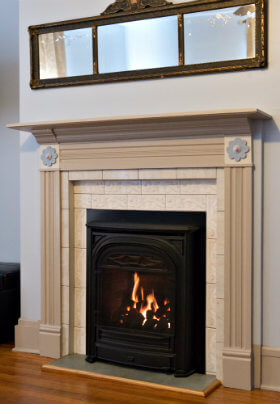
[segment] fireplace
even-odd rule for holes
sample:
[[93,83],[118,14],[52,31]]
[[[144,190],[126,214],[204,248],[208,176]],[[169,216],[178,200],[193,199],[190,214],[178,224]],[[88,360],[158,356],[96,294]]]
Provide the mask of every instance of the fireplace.
[[[173,114],[137,116],[16,124],[8,126],[13,129],[32,132],[39,144],[42,157],[50,147],[54,160],[51,165],[41,162],[40,170],[41,184],[41,322],[21,319],[16,329],[16,350],[38,352],[42,355],[55,358],[72,353],[86,354],[86,209],[108,209],[174,212],[206,212],[207,227],[206,242],[207,257],[206,272],[206,373],[214,374],[228,387],[251,389],[253,385],[253,368],[259,374],[261,355],[253,355],[252,332],[253,308],[252,273],[254,269],[255,286],[261,282],[262,230],[263,215],[262,208],[263,180],[263,127],[261,121],[272,119],[269,115],[257,109],[224,111],[204,111]],[[138,274],[141,284],[145,282],[141,271],[135,269],[127,281],[129,292],[134,284],[134,273]],[[100,313],[92,313],[92,326],[99,327]],[[174,329],[176,339],[178,323],[176,318],[178,311],[176,305]],[[236,144],[244,145],[244,153],[237,153]],[[201,313],[194,314],[194,324],[199,320]],[[139,236],[147,235],[141,226]],[[110,229],[100,228],[100,232],[108,233]],[[125,329],[126,333],[142,331]],[[93,347],[98,348],[95,341],[91,341]],[[30,248],[39,248],[31,243]],[[198,310],[195,303],[194,313]]]
[[205,226],[206,220],[205,213],[96,210],[90,208],[87,212],[87,297],[86,348],[88,361],[103,360],[125,365],[171,372],[176,376],[187,376],[195,371],[205,373]]

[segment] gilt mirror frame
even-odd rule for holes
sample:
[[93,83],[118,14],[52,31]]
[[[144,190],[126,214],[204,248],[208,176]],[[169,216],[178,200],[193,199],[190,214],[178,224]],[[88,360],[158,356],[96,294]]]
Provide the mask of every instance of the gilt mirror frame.
[[[108,6],[104,12],[98,16],[38,25],[29,27],[30,41],[31,76],[30,87],[34,89],[78,85],[83,85],[112,82],[182,76],[233,71],[239,71],[256,68],[263,68],[267,66],[267,11],[267,0],[198,0],[185,3],[173,4],[165,0],[117,0]],[[98,73],[98,43],[97,32],[99,26],[170,16],[178,16],[178,39],[179,61],[177,66],[125,71],[113,73]],[[185,65],[184,46],[184,14],[240,6],[252,5],[253,3],[256,9],[255,46],[255,57],[251,58]],[[40,79],[39,46],[39,35],[56,32],[76,29],[91,28],[93,49],[93,74],[89,75],[43,79]]]

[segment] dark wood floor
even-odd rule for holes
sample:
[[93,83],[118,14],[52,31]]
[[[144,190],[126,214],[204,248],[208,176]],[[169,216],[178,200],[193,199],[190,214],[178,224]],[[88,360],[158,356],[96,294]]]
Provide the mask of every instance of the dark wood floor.
[[42,365],[50,362],[50,359],[41,357],[33,354],[17,353],[11,352],[11,345],[0,345],[0,404],[64,404],[84,404],[88,403],[95,404],[161,404],[172,403],[177,404],[181,403],[188,404],[204,403],[211,404],[267,404],[280,403],[280,393],[260,391],[247,392],[236,390],[228,389],[221,387],[213,393],[206,399],[193,396],[183,397],[178,393],[174,393],[167,395],[163,393],[158,394],[146,388],[136,386],[124,387],[109,381],[96,381],[82,376],[74,375],[47,373],[41,370]]

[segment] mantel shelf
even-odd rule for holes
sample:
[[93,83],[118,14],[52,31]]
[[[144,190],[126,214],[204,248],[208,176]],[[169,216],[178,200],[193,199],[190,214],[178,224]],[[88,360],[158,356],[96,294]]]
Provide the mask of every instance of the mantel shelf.
[[171,138],[193,136],[211,136],[216,135],[225,136],[227,135],[232,136],[241,135],[248,132],[248,125],[249,120],[266,120],[271,119],[270,115],[257,109],[239,109],[235,110],[205,111],[169,114],[149,115],[125,116],[70,120],[42,122],[23,123],[19,123],[7,125],[8,128],[33,133],[39,144],[58,143],[81,143],[95,141],[134,140]]

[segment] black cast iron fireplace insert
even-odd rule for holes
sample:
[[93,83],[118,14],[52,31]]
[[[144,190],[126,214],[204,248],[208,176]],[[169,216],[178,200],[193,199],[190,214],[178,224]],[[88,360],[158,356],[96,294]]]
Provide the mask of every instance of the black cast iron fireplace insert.
[[205,373],[205,213],[132,211],[95,210],[91,209],[87,211],[87,304],[86,339],[87,361],[103,360],[120,364],[171,372],[176,376],[187,376],[195,371]]

